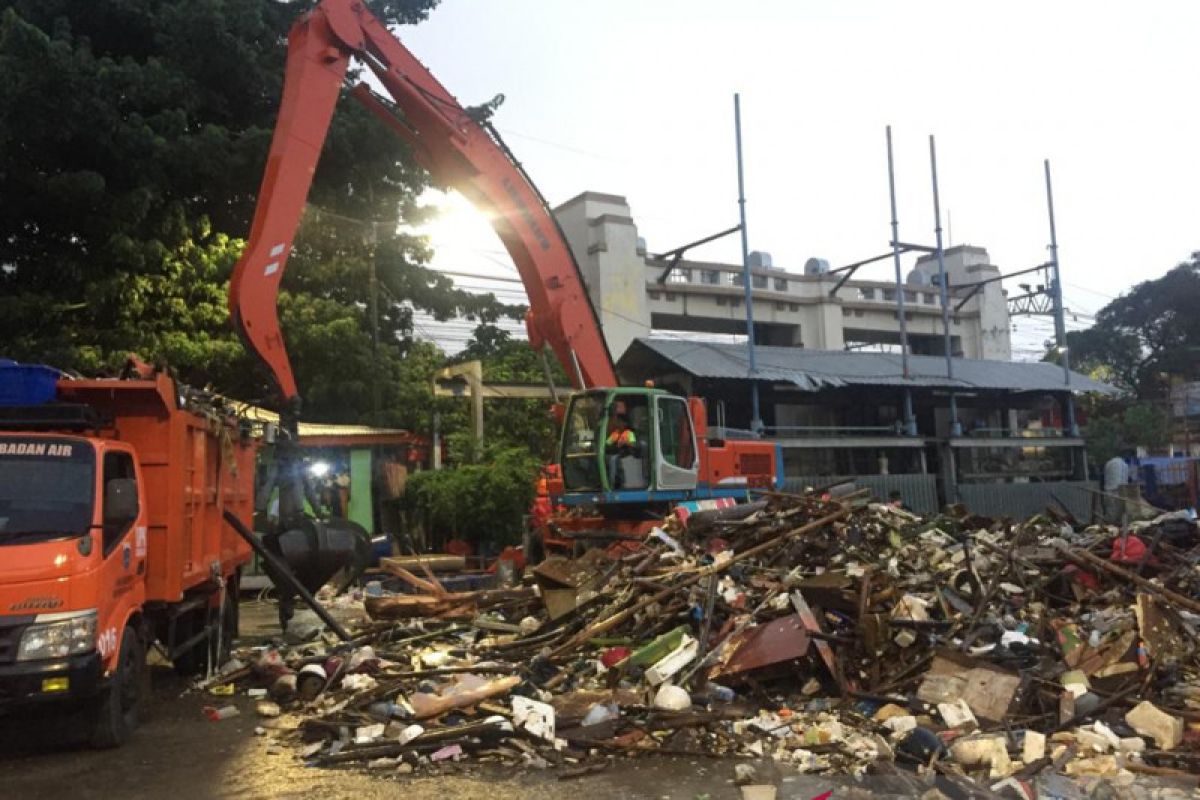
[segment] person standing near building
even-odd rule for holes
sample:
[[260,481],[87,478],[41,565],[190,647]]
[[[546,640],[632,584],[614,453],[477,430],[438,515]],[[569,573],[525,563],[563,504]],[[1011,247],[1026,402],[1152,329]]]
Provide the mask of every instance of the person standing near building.
[[1129,482],[1130,470],[1126,460],[1120,455],[1116,455],[1104,465],[1103,482],[1105,517],[1109,520],[1123,527],[1125,520],[1125,503],[1123,495],[1125,491],[1123,487]]

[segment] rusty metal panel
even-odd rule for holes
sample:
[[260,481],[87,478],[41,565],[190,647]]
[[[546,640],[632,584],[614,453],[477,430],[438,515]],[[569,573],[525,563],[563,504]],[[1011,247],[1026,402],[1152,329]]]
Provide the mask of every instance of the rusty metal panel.
[[730,646],[732,654],[725,662],[717,667],[711,677],[718,679],[723,676],[732,676],[801,658],[807,654],[811,641],[799,616],[793,614],[748,629],[737,636]]
[[1003,517],[1022,519],[1044,511],[1048,505],[1065,507],[1077,519],[1086,522],[1092,518],[1092,505],[1098,485],[1092,481],[1057,481],[1037,483],[994,483],[958,484],[959,500],[971,511],[982,516]]

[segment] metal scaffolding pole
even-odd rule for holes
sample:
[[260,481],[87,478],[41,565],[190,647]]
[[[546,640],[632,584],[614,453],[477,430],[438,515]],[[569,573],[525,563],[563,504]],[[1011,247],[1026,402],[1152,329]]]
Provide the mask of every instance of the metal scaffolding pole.
[[756,433],[761,432],[763,426],[760,411],[755,349],[755,337],[753,311],[752,287],[746,219],[742,143],[740,108],[740,94],[735,92],[734,99],[736,147],[737,155],[738,198],[743,266],[743,274],[748,343],[749,375],[751,386],[752,414],[751,429]]
[[[935,217],[936,255],[938,264],[944,335],[944,345],[948,379],[952,384],[954,379],[953,356],[951,338],[948,282],[945,267],[936,156],[935,137],[931,134],[929,138],[934,211]],[[956,393],[950,388],[949,400],[951,424],[950,435],[956,437],[963,435],[958,415]]]
[[[888,175],[891,213],[891,235],[892,253],[894,264],[900,331],[903,379],[907,382],[910,376],[909,367],[909,351],[904,288],[902,280],[901,251],[898,224],[891,125],[887,125],[886,130]],[[917,432],[912,405],[911,388],[906,385],[903,390],[903,412],[905,431],[906,435],[915,436]]]
[[1055,330],[1055,339],[1064,375],[1064,384],[1066,388],[1064,407],[1065,412],[1064,433],[1075,438],[1080,434],[1076,423],[1071,382],[1069,355],[1066,338],[1062,288],[1057,242],[1049,159],[1044,159],[1044,166],[1050,233],[1051,264],[1053,269],[1053,288],[1052,292]]

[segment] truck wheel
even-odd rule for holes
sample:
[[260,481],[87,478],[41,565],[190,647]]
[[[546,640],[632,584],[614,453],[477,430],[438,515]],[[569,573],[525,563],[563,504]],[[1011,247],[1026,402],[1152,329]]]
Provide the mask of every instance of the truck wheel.
[[145,673],[145,652],[136,630],[132,626],[124,628],[117,663],[117,668],[101,699],[97,712],[97,717],[91,740],[93,746],[99,748],[112,748],[120,746],[128,740],[138,725],[140,708],[143,700],[143,677]]

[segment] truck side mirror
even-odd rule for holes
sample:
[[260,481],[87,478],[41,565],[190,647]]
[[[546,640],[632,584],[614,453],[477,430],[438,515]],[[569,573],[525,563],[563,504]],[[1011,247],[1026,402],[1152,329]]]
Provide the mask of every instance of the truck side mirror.
[[121,525],[130,523],[136,518],[138,511],[137,483],[135,479],[125,478],[116,478],[108,481],[105,486],[104,498],[103,519],[105,525]]

